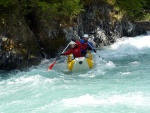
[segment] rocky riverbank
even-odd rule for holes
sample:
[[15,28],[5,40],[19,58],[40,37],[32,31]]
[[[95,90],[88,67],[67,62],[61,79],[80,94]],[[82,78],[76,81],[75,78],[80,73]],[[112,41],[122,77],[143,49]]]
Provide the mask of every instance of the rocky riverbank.
[[115,42],[117,38],[121,38],[123,36],[135,36],[143,34],[146,34],[146,30],[149,29],[147,23],[134,22],[130,20],[124,15],[116,10],[111,6],[107,4],[91,4],[86,6],[85,7],[85,11],[80,14],[74,21],[74,24],[67,26],[61,25],[59,21],[53,20],[48,20],[46,15],[41,18],[40,13],[38,13],[34,10],[26,15],[22,15],[20,11],[18,14],[18,9],[7,14],[2,13],[0,17],[1,21],[0,22],[0,70],[22,69],[29,66],[36,65],[44,58],[48,58],[55,57],[59,51],[61,51],[67,44],[71,38],[82,38],[83,34],[89,34],[92,40],[96,43],[96,47],[99,47],[109,45]]

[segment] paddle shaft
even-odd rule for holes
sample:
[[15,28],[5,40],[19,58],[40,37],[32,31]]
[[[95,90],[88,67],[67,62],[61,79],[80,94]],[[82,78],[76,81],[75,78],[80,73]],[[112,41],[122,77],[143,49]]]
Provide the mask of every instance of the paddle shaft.
[[[55,64],[57,60],[58,60],[61,55],[60,53],[59,55],[55,60],[49,67],[48,70],[51,70]],[[64,53],[66,49],[67,49],[70,44],[70,42],[65,49],[64,49],[62,53]]]
[[94,51],[93,47],[88,43],[88,44],[91,48],[99,57],[100,58],[104,60],[106,60],[104,58],[100,57],[100,55]]
[[54,62],[56,63],[57,59],[58,60],[62,53],[64,53],[70,44],[70,42],[63,51],[56,59]]

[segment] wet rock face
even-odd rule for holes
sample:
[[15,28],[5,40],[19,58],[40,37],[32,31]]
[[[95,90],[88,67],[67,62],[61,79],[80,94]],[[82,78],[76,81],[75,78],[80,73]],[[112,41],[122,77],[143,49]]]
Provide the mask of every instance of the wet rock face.
[[129,20],[118,12],[113,9],[113,7],[106,4],[91,4],[85,7],[85,11],[81,13],[75,21],[73,26],[64,27],[60,26],[59,22],[54,20],[50,20],[45,17],[40,18],[41,15],[35,12],[32,12],[24,16],[18,13],[11,14],[11,19],[9,15],[0,16],[0,70],[4,70],[19,69],[31,66],[40,63],[41,59],[55,57],[59,52],[59,51],[63,50],[70,40],[71,38],[80,39],[85,34],[89,34],[90,38],[90,41],[92,41],[96,47],[100,47],[104,46],[109,45],[115,42],[117,38],[121,38],[123,36],[135,36],[147,33],[143,27],[141,28],[134,23],[129,21]]
[[135,22],[136,25],[140,28],[147,29],[145,30],[150,31],[150,21],[145,21],[141,22]]
[[54,20],[50,20],[45,17],[42,16],[42,19],[41,16],[43,14],[37,13],[39,11],[34,10],[27,14],[26,15],[21,12],[22,9],[17,8],[13,10],[15,11],[7,11],[1,15],[0,16],[0,70],[4,70],[19,69],[40,63],[41,59],[54,57],[57,55],[58,51],[61,47],[63,44],[65,47],[66,41],[65,36],[63,31],[64,30],[59,27],[59,23]]
[[13,41],[13,38],[9,38],[2,36],[0,36],[0,70],[5,70],[20,69],[24,67],[26,67],[30,65],[30,67],[32,63],[36,61],[36,62],[40,62],[40,59],[38,58],[33,54],[29,54],[30,51],[26,50],[28,49],[24,47],[24,43],[16,43],[14,39]]
[[[99,47],[109,45],[115,42],[117,38],[120,38],[124,36],[133,37],[138,35],[145,34],[147,33],[145,29],[143,27],[139,27],[137,24],[130,21],[120,13],[113,8],[113,7],[106,4],[102,4],[100,5],[96,4],[92,4],[85,7],[85,12],[81,13],[77,20],[76,26],[73,27],[66,30],[64,31],[67,31],[67,37],[75,37],[78,38],[77,35],[81,37],[79,38],[82,38],[83,34],[89,34],[91,38],[91,39],[95,41],[97,47]],[[69,31],[71,32],[68,32]],[[68,35],[69,33],[69,36]]]
[[146,29],[142,27],[141,27],[137,24],[136,23],[132,23],[129,21],[123,21],[122,24],[123,28],[122,26],[123,37],[124,36],[132,37],[144,34],[147,34]]
[[24,18],[20,18],[18,17],[10,19],[6,16],[0,24],[0,70],[1,70],[21,69],[27,67],[40,63],[41,59],[44,58],[54,57],[56,54],[61,45],[65,44],[65,40],[64,35],[61,29],[55,29],[47,27],[48,26],[50,26],[47,23],[45,24],[39,22],[37,23],[38,25],[37,27],[35,26],[34,30],[30,28],[30,27],[26,22]]

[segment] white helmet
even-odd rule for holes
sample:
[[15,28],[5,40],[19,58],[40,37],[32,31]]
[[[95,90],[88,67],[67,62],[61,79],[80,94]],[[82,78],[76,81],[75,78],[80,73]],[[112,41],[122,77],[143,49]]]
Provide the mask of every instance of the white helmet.
[[82,37],[87,38],[89,37],[88,34],[83,34],[85,35]]
[[70,44],[77,44],[73,41],[71,41]]

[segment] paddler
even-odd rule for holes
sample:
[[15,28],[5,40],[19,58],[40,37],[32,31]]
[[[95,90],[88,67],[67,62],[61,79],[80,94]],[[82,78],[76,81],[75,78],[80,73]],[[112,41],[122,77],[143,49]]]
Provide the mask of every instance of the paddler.
[[79,46],[81,46],[76,43],[77,42],[71,41],[70,44],[71,48],[67,51],[61,54],[62,55],[66,55],[73,54],[74,58],[81,57],[81,50]]

